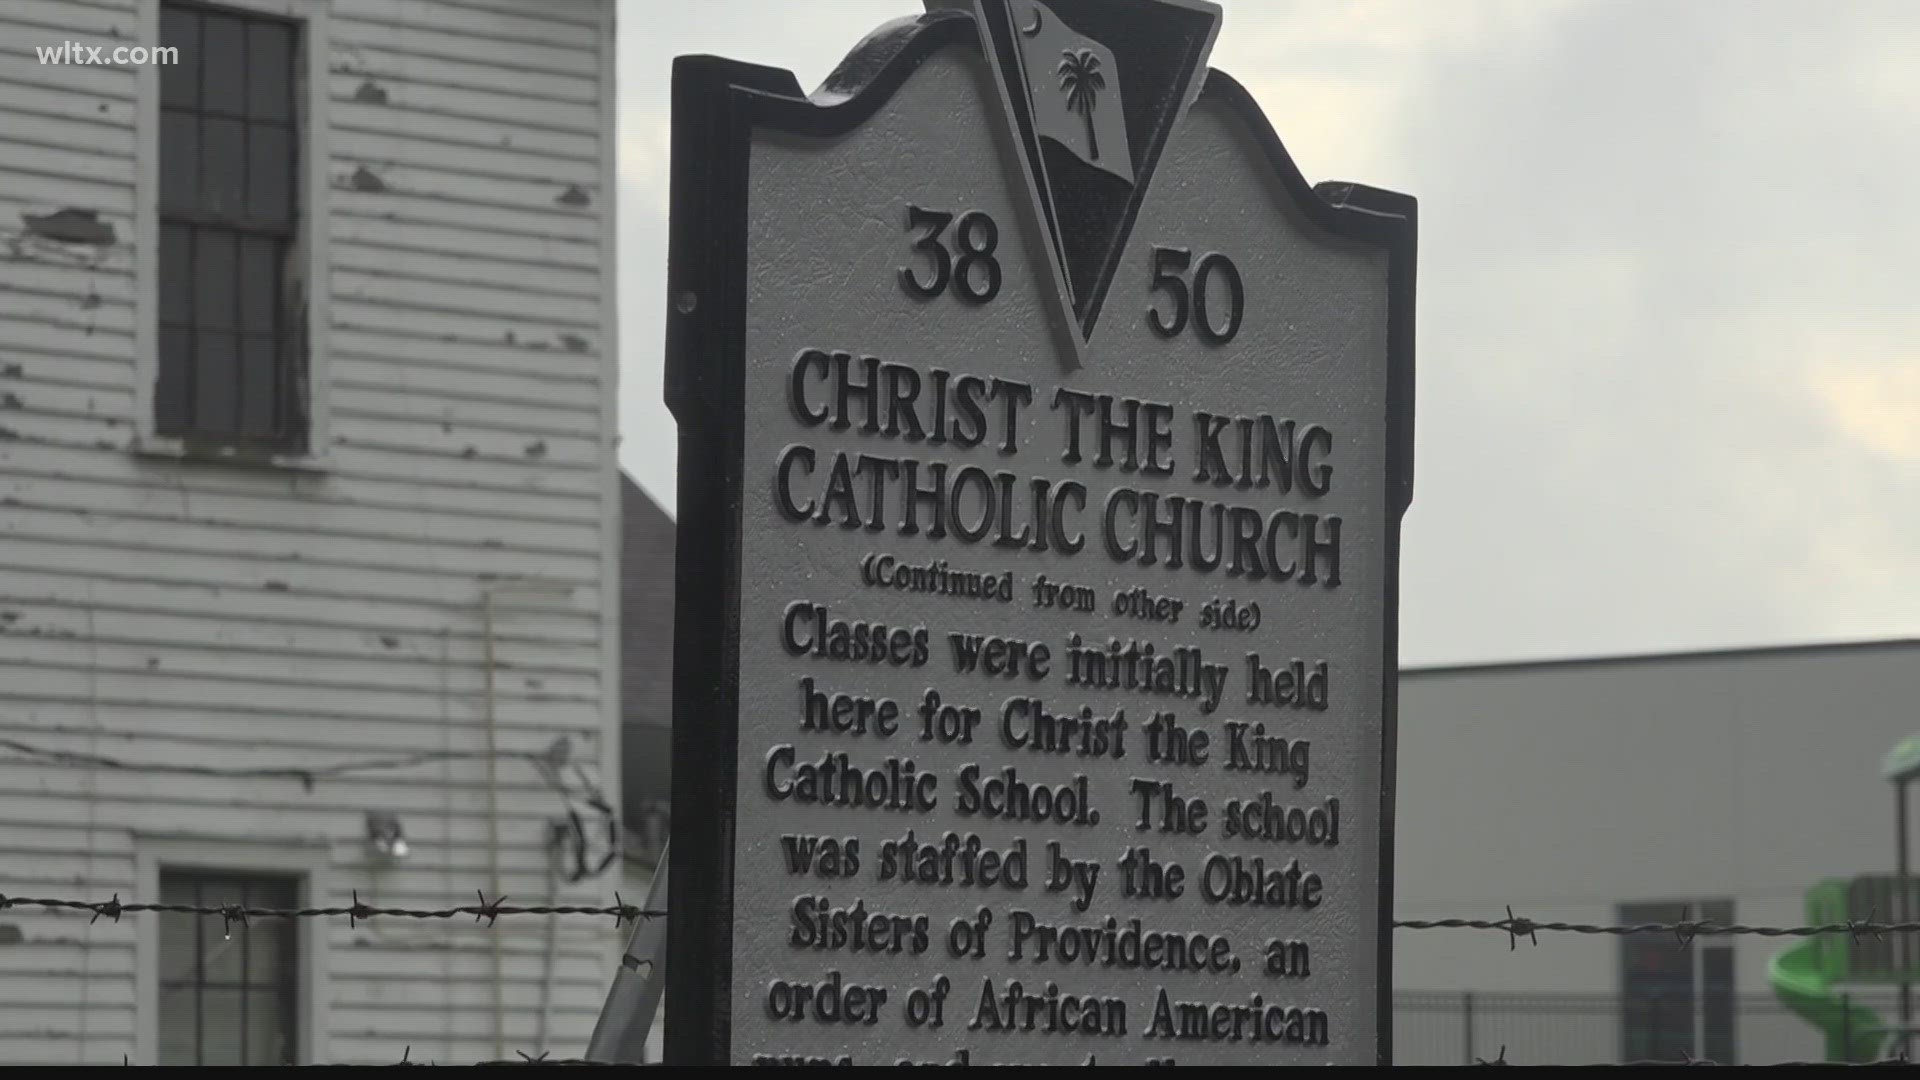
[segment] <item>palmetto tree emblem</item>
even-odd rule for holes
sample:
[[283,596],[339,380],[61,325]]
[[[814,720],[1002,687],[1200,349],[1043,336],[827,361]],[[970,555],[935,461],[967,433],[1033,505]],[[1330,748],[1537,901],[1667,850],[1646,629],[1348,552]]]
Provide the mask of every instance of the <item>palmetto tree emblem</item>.
[[1099,158],[1098,142],[1091,115],[1097,106],[1098,93],[1107,86],[1101,71],[1101,59],[1090,49],[1063,50],[1062,59],[1057,71],[1062,92],[1067,93],[1067,107],[1082,116],[1088,133],[1090,157],[1096,162]]

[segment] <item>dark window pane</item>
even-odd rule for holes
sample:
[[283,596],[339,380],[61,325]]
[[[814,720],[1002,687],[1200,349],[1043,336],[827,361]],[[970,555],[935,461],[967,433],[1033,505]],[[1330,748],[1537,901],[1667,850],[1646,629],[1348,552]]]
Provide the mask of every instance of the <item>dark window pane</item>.
[[[196,977],[197,949],[196,936],[198,919],[195,915],[180,913],[161,913],[156,916],[159,922],[161,955],[163,962],[158,974],[162,986],[180,983],[191,983]],[[163,897],[162,903],[193,903],[193,899],[176,900]]]
[[245,113],[246,95],[247,36],[245,23],[240,19],[224,15],[209,13],[204,17],[202,43],[202,107],[207,111],[242,117]]
[[[160,938],[159,1049],[162,1062],[170,1064],[282,1064],[295,1056],[299,999],[295,923],[273,919],[224,927],[220,919],[168,915],[162,920],[180,918],[187,932],[163,930]],[[284,877],[252,878],[227,874],[163,870],[159,892],[164,902],[278,908],[297,906],[298,880]],[[241,957],[240,979],[228,977],[230,957]],[[172,971],[185,973],[178,980],[166,977]]]
[[240,328],[246,333],[271,334],[277,332],[280,322],[280,282],[283,242],[269,237],[247,236],[240,239]]
[[269,22],[255,22],[248,29],[248,113],[252,118],[291,121],[293,34],[291,26]]
[[178,48],[178,63],[161,66],[162,104],[193,108],[198,106],[198,63],[201,52],[198,13],[168,5],[161,9],[160,37],[162,46]]
[[[251,438],[266,438],[276,434],[280,379],[274,337],[249,336],[242,339],[242,367],[240,429],[242,434]],[[250,965],[261,962],[250,958]],[[254,948],[257,952],[261,946],[256,942]]]
[[[289,978],[292,970],[293,944],[297,923],[282,919],[264,919],[253,923],[248,947],[247,978],[248,987],[274,989]],[[294,903],[267,897],[258,897],[251,902],[254,907],[293,907]]]
[[[300,26],[247,12],[161,0],[162,40],[181,51],[181,64],[167,68],[162,91],[160,322],[163,331],[190,330],[187,334],[163,334],[155,409],[163,431],[216,439],[238,437],[296,445],[305,408],[299,384],[300,332],[297,298],[288,293],[287,257],[300,210],[298,107]],[[244,887],[253,878],[212,878]]]
[[285,995],[270,991],[252,990],[248,994],[246,1024],[246,1063],[254,1065],[273,1065],[292,1064],[291,1017],[286,1009]]
[[198,205],[198,166],[200,154],[199,121],[194,114],[166,110],[162,112],[160,149],[161,165],[161,203],[163,207],[190,208]]
[[247,900],[252,906],[274,908],[297,908],[299,892],[297,880],[291,878],[277,877],[253,879],[249,882]]
[[245,1063],[243,1040],[244,1029],[242,1012],[245,992],[237,989],[208,988],[202,990],[202,1012],[200,1058],[205,1065],[239,1065]]
[[[1661,943],[1652,935],[1629,935],[1622,938],[1623,1053],[1627,1060],[1677,1059],[1697,1052],[1694,1042],[1694,949],[1675,949],[1670,941]],[[1625,905],[1619,907],[1619,922],[1630,924],[1667,921],[1677,917],[1681,903]]]
[[292,215],[291,194],[293,175],[293,145],[291,129],[270,124],[254,123],[248,127],[247,213],[250,217],[277,224],[290,224]]
[[231,329],[237,327],[237,235],[220,230],[204,228],[197,230],[194,258],[194,324],[203,329]]
[[210,333],[202,331],[195,334],[194,362],[195,374],[193,405],[196,434],[211,436],[229,436],[237,433],[239,376],[238,353],[238,336],[231,333]]
[[162,224],[160,238],[160,321],[163,326],[182,326],[191,324],[193,299],[191,230],[182,224],[167,222]]
[[[158,1026],[159,1050],[159,1065],[199,1065],[196,1014],[196,988],[190,984],[179,988],[163,988],[159,991],[160,1011]],[[190,953],[185,959],[190,965],[192,958]]]
[[197,879],[190,876],[172,873],[164,873],[161,877],[161,899],[162,903],[194,905],[199,903],[199,887]]
[[163,329],[160,333],[160,363],[155,389],[155,410],[156,428],[162,435],[178,435],[190,433],[192,422],[190,409],[192,378],[192,334],[186,330]]
[[1734,955],[1731,947],[1711,946],[1702,950],[1702,972],[1704,995],[1702,1014],[1705,1057],[1724,1064],[1737,1064],[1735,1032],[1736,1006],[1734,992]]
[[203,119],[201,129],[200,208],[210,213],[226,216],[237,216],[243,213],[245,185],[245,121],[208,116]]
[[[202,977],[208,985],[241,986],[244,978],[243,956],[250,932],[250,928],[237,924],[230,926],[218,924],[207,928],[209,932],[203,935],[202,949],[204,954]],[[223,901],[235,904],[239,901]]]

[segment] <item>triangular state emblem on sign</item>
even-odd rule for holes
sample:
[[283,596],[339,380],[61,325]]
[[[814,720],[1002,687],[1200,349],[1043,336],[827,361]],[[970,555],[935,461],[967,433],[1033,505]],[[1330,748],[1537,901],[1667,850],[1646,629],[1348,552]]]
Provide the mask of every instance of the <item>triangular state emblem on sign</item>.
[[[1220,7],[1202,0],[972,0],[972,6],[1020,159],[1037,226],[1041,231],[1076,366],[1083,356],[1160,155],[1173,128],[1199,90],[1221,18]],[[931,6],[959,6],[950,0],[932,0]]]

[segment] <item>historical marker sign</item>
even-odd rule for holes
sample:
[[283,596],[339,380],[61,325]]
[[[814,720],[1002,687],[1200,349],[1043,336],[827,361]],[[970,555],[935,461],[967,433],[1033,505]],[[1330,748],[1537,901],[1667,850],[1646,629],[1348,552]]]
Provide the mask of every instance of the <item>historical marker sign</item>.
[[882,26],[809,98],[786,72],[700,56],[675,65],[668,398],[682,426],[668,1056],[675,1061],[918,1063],[1368,1063],[1387,1060],[1398,534],[1411,489],[1413,199],[1355,185],[1307,186],[1246,91],[1206,65],[1220,11],[1197,0],[983,0]]

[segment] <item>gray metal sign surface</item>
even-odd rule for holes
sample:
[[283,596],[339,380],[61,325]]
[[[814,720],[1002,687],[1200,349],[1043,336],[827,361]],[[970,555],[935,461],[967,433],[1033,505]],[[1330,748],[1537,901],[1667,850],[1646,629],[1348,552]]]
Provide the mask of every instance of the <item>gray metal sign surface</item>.
[[1370,1063],[1387,1060],[1398,531],[1410,491],[1413,200],[1349,184],[1308,188],[1244,90],[1204,64],[1219,12],[1194,3],[997,0],[892,23],[863,43],[811,99],[785,73],[699,57],[677,67],[669,400],[682,426],[669,1060],[967,1063]]

